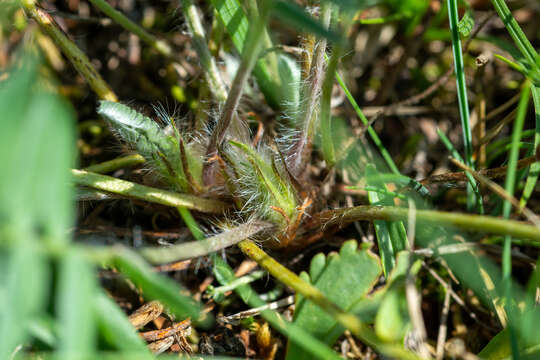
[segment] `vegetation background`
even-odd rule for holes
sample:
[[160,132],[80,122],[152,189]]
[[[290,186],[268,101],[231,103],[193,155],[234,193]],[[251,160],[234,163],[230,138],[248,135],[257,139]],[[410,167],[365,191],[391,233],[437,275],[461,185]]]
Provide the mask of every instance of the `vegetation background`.
[[0,11],[0,359],[47,358],[84,359],[219,357],[281,359],[393,358],[540,359],[540,301],[538,176],[540,169],[540,111],[539,2],[531,0],[429,0],[335,0],[321,1],[256,0],[164,1],[120,0],[21,1],[1,0]]

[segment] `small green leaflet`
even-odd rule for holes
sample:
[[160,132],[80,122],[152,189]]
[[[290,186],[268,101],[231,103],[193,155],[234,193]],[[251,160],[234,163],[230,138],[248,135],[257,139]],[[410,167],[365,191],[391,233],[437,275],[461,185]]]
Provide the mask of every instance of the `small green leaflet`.
[[472,31],[472,30],[474,26],[474,20],[473,18],[470,10],[467,10],[462,18],[458,23],[458,30],[462,37],[468,37]]

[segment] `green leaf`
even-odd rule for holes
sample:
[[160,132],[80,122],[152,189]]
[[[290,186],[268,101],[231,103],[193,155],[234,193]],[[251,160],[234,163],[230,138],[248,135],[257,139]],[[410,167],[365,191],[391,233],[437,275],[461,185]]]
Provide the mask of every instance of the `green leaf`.
[[[331,253],[326,258],[321,254],[316,255],[312,260],[310,268],[310,280],[331,301],[343,309],[347,311],[370,291],[381,274],[381,268],[379,259],[367,249],[358,250],[356,241],[352,240],[344,243],[339,253]],[[317,338],[329,345],[333,344],[343,331],[334,318],[321,309],[317,305],[302,298],[297,297],[294,324],[308,331]],[[302,349],[293,344],[289,344],[287,359],[306,359],[310,358]],[[305,273],[302,277],[306,277]]]
[[458,23],[458,30],[462,37],[468,37],[472,31],[472,30],[474,26],[474,18],[473,18],[470,10],[466,11],[462,18]]
[[405,293],[404,289],[400,288],[401,289],[392,289],[386,293],[382,300],[375,319],[375,332],[381,339],[389,342],[402,340],[405,336],[409,326]]
[[[142,289],[145,298],[158,300],[168,307],[170,311],[182,319],[189,317],[195,320],[200,320],[200,305],[187,296],[181,294],[182,288],[175,282],[154,272],[141,258],[134,253],[124,249],[121,254],[115,258],[113,263],[121,272]],[[209,321],[209,319],[204,320]]]
[[[379,251],[381,258],[385,275],[387,277],[395,266],[395,259],[398,252],[406,248],[408,240],[403,222],[399,221],[388,221],[376,220],[374,224],[379,247]],[[392,197],[382,196],[379,192],[369,191],[368,198],[371,205],[392,205]],[[369,164],[366,168],[366,177],[368,185],[378,187],[382,190],[386,190],[386,186],[378,182],[370,182],[370,179],[376,178],[377,173],[373,165]]]
[[140,153],[146,160],[151,162],[156,166],[158,171],[171,185],[176,186],[181,192],[190,192],[191,188],[182,163],[181,151],[185,152],[187,167],[189,172],[198,184],[202,184],[202,159],[192,152],[189,146],[184,143],[172,120],[169,125],[173,128],[174,136],[168,135],[156,122],[125,105],[110,101],[101,101],[97,111],[101,116],[105,118],[117,135]]
[[[90,358],[96,346],[96,336],[95,317],[92,308],[92,300],[97,288],[94,273],[86,258],[77,249],[71,249],[62,259],[60,263],[60,275],[56,298],[56,312],[59,319],[59,342],[58,349],[63,359],[75,359]],[[85,357],[80,355],[85,353]]]
[[45,91],[38,80],[38,60],[29,54],[19,53],[23,61],[5,73],[10,76],[0,83],[0,108],[2,129],[0,133],[0,160],[3,166],[0,181],[0,305],[3,310],[0,314],[0,359],[9,358],[15,347],[28,339],[31,321],[38,317],[46,305],[50,280],[50,269],[43,250],[45,243],[60,247],[67,242],[66,229],[72,223],[71,191],[65,176],[73,160],[73,138],[72,117],[68,107],[56,96]]
[[151,359],[152,357],[146,344],[137,333],[134,328],[128,320],[126,315],[118,308],[118,305],[102,292],[98,292],[94,298],[94,310],[101,336],[110,344],[119,350],[129,352],[136,352],[142,354],[147,354],[147,358]]
[[[249,21],[239,1],[237,0],[210,0],[216,10],[220,21],[225,27],[230,36],[235,47],[238,52],[241,54],[246,40],[249,26]],[[264,95],[266,100],[270,106],[277,108],[281,106],[282,99],[277,89],[277,84],[274,78],[278,78],[279,74],[272,75],[269,67],[265,59],[259,59],[256,64],[253,70],[254,75],[261,90]]]
[[25,232],[20,226],[15,234],[0,230],[0,240],[8,242],[13,242],[17,241],[17,245],[6,249],[2,248],[0,254],[0,305],[3,310],[0,313],[0,358],[8,359],[16,346],[27,340],[26,326],[46,305],[45,301],[47,297],[47,287],[50,280],[49,270],[43,256],[32,243],[37,240],[31,232]]
[[318,21],[306,12],[304,8],[292,2],[284,1],[276,1],[274,5],[273,11],[276,17],[285,22],[295,27],[305,33],[312,33],[317,36],[324,37],[333,42],[339,43],[344,41],[343,40],[342,36],[333,31],[329,30]]

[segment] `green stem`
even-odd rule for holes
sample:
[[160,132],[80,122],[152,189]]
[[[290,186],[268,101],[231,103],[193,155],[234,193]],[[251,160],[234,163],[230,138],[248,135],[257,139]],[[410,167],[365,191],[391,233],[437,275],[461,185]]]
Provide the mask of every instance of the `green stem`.
[[48,34],[70,61],[79,73],[83,76],[90,86],[100,99],[114,101],[118,101],[115,94],[95,69],[87,57],[77,46],[74,42],[70,40],[58,26],[50,15],[43,10],[36,7],[35,2],[31,0],[23,1],[23,5],[28,15],[36,21],[42,30]]
[[96,173],[106,173],[111,172],[120,168],[133,167],[145,163],[146,161],[140,154],[136,154],[126,156],[117,158],[107,161],[89,166],[83,170]]
[[[463,136],[465,156],[464,155],[465,164],[474,169],[474,166],[472,156],[473,152],[471,131],[470,126],[470,121],[464,65],[461,43],[458,27],[459,18],[457,0],[448,0],[448,10],[450,27],[452,39],[452,44],[454,59],[459,108]],[[476,197],[471,194],[472,187],[469,184],[467,188],[469,195],[467,198],[468,209],[471,209]]]
[[222,103],[226,101],[227,97],[227,91],[217,67],[216,63],[209,50],[204,30],[200,20],[200,16],[192,0],[181,0],[183,11],[187,20],[187,24],[192,36],[194,46],[196,50],[208,84],[208,87],[218,102]]
[[240,277],[229,283],[215,288],[208,288],[208,292],[214,299],[222,297],[226,292],[235,290],[237,288],[242,285],[246,285],[255,281],[263,277],[267,273],[264,271],[253,271],[253,272],[245,276]]
[[[456,213],[426,210],[415,210],[416,222],[429,225],[451,226],[468,231],[477,231],[494,234],[507,235],[518,238],[534,240],[534,242],[540,242],[540,231],[534,226],[517,221],[494,217],[462,213]],[[373,206],[364,205],[355,207],[333,210],[327,210],[313,216],[311,222],[307,225],[308,229],[319,228],[323,223],[327,226],[341,226],[355,221],[392,220],[407,220],[409,215],[409,209],[390,206]]]
[[[231,246],[260,232],[272,228],[272,224],[264,222],[250,222],[252,223],[243,224],[214,236],[204,239],[204,235],[197,225],[197,230],[193,231],[193,226],[189,227],[197,241],[184,243],[165,247],[148,247],[140,249],[140,253],[145,259],[154,264],[162,264],[194,258],[207,255]],[[188,212],[187,208],[182,208],[184,212]],[[185,213],[182,219],[186,220]]]
[[81,170],[72,169],[71,173],[76,184],[86,186],[105,191],[137,199],[174,207],[180,206],[203,212],[221,214],[229,206],[221,201],[202,198],[190,195],[171,192],[138,184],[108,176]]
[[173,52],[170,46],[165,41],[157,39],[156,37],[152,35],[143,28],[129,19],[122,13],[111,6],[104,0],[90,0],[90,2],[117,23],[128,31],[136,35],[144,42],[168,58],[173,56]]
[[[261,39],[269,16],[270,10],[269,0],[264,0],[260,12],[260,17],[251,23],[250,28],[242,54],[242,59],[235,76],[229,94],[217,123],[213,130],[207,150],[207,157],[215,156],[218,145],[222,142],[227,130],[235,115],[241,97],[250,74],[257,60],[262,47]],[[205,164],[203,176],[205,185],[210,183],[212,174],[212,166]]]
[[316,304],[331,315],[342,325],[352,332],[356,336],[364,342],[380,351],[386,355],[402,359],[419,359],[416,355],[406,350],[401,346],[397,346],[381,342],[372,331],[355,316],[344,311],[328,299],[320,290],[303,280],[298,276],[275,260],[261,249],[252,241],[245,240],[238,244],[238,246],[246,256],[257,262],[261,267],[265,269],[278,280]]

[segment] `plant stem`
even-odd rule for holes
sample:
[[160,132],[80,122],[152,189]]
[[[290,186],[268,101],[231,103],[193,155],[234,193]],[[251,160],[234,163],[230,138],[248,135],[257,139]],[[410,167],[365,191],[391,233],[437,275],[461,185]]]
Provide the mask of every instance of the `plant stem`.
[[245,240],[237,244],[238,246],[246,256],[257,262],[261,267],[265,269],[278,280],[294,290],[319,306],[331,315],[342,325],[348,329],[357,337],[367,344],[387,355],[402,359],[417,359],[417,356],[401,347],[390,344],[385,344],[378,339],[371,329],[367,327],[354,315],[344,311],[328,299],[320,290],[303,280],[298,276],[275,260],[261,249],[251,240]]
[[173,51],[169,45],[164,41],[158,39],[140,26],[132,21],[119,11],[115,9],[104,0],[90,0],[90,2],[117,23],[128,31],[136,35],[144,42],[168,58],[173,57]]
[[119,179],[82,170],[78,170],[72,169],[71,172],[76,184],[86,186],[105,191],[137,199],[174,207],[180,206],[207,213],[214,213],[221,214],[229,205],[217,200],[207,199],[185,194],[181,194],[150,187]]
[[231,246],[262,231],[272,228],[272,224],[265,222],[250,222],[252,223],[243,224],[211,237],[202,239],[197,235],[197,241],[190,242],[164,247],[148,247],[140,249],[140,253],[145,259],[154,264],[161,264],[190,259],[206,255]]
[[[473,152],[471,131],[470,126],[470,120],[465,75],[464,68],[464,64],[460,38],[458,27],[459,18],[457,0],[448,0],[448,10],[450,27],[452,39],[452,45],[454,58],[456,81],[458,93],[458,98],[464,145],[465,157],[464,155],[465,164],[474,169],[474,166],[472,156]],[[467,206],[470,210],[475,200],[478,201],[475,196],[471,194],[472,186],[468,186],[468,193],[471,195],[467,197]]]
[[[462,213],[455,213],[427,210],[415,210],[416,222],[430,225],[453,226],[468,231],[479,231],[492,234],[507,235],[518,238],[540,241],[540,232],[536,227],[517,221],[487,216]],[[408,220],[409,209],[390,206],[373,206],[363,205],[356,207],[332,210],[326,210],[314,215],[311,221],[307,225],[307,229],[315,229],[324,224],[327,226],[341,226],[356,221],[367,220],[365,221],[382,220]]]
[[219,103],[225,102],[227,98],[227,91],[217,67],[216,63],[209,50],[204,30],[200,20],[201,17],[198,12],[197,9],[192,0],[181,0],[183,11],[187,20],[187,24],[192,36],[194,46],[197,52],[209,89]]
[[[264,0],[260,10],[260,17],[251,23],[249,33],[246,39],[242,54],[242,59],[234,79],[228,96],[220,116],[211,136],[206,155],[210,158],[217,154],[217,148],[223,140],[227,130],[234,117],[245,86],[249,76],[258,58],[262,45],[261,39],[269,16],[270,8],[269,0]],[[205,184],[209,184],[211,180],[213,167],[210,163],[206,163],[203,170],[203,178]]]
[[106,173],[111,172],[120,168],[131,167],[143,164],[147,161],[139,154],[134,154],[126,156],[117,158],[107,161],[89,166],[84,169],[85,171],[97,173]]
[[27,14],[37,22],[41,29],[47,33],[60,48],[80,74],[85,78],[89,85],[99,98],[104,100],[117,101],[117,97],[114,92],[110,89],[108,85],[94,68],[88,58],[77,46],[74,42],[70,40],[58,26],[50,15],[41,9],[37,8],[33,0],[27,0],[22,2]]

